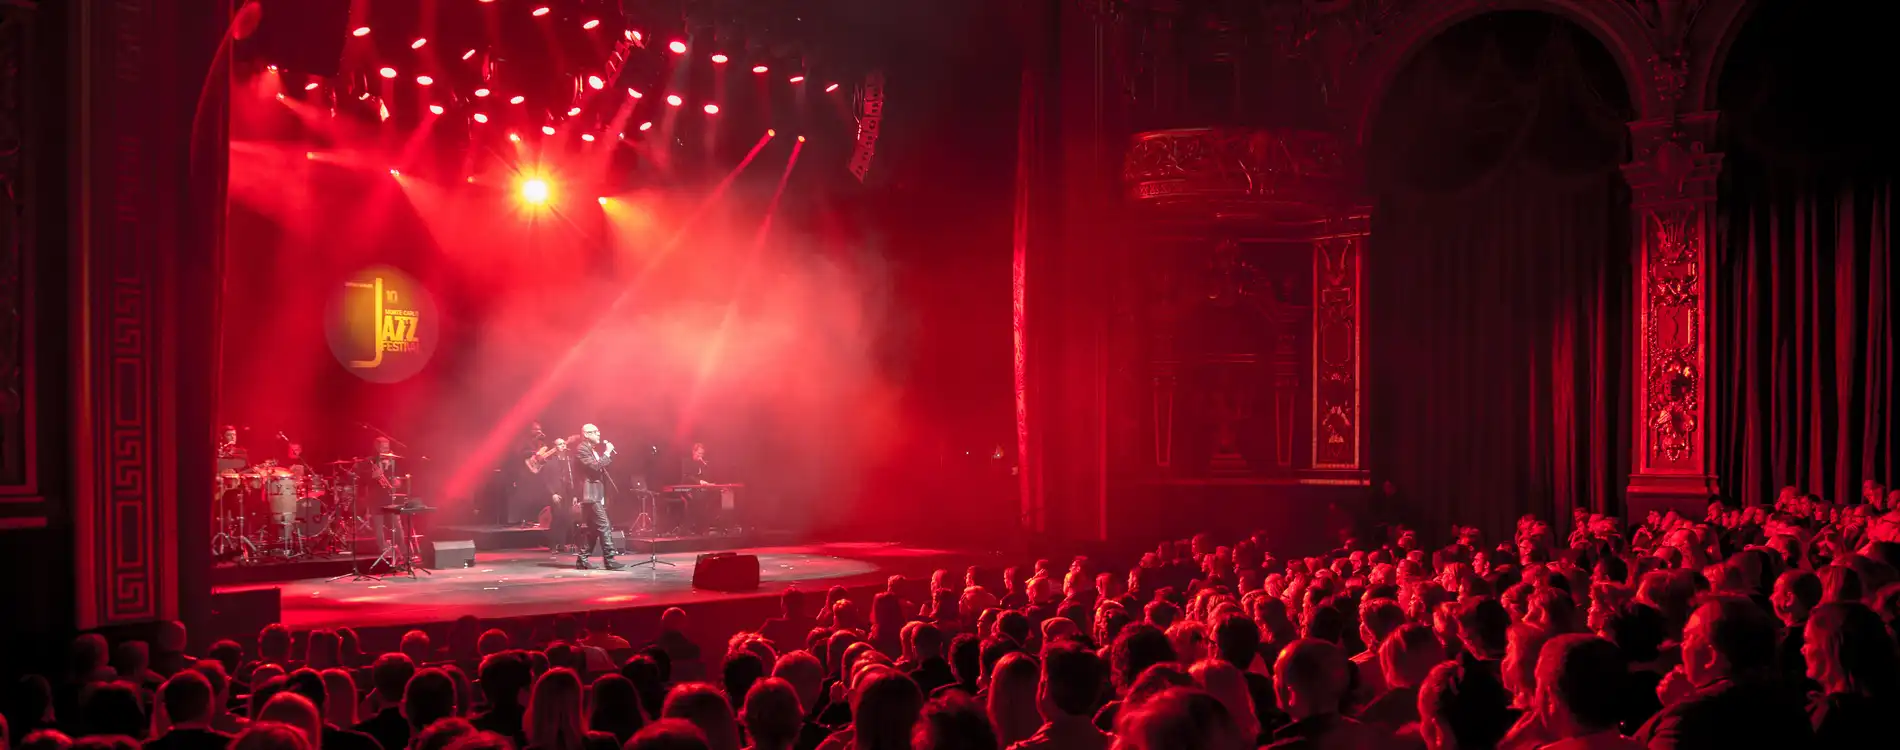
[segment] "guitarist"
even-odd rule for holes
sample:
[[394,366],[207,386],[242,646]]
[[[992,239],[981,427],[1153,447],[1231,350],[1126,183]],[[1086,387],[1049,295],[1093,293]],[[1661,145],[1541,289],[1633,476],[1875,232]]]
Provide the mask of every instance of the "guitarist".
[[548,499],[548,543],[551,552],[558,553],[571,543],[576,498],[572,495],[575,477],[572,451],[568,450],[569,438],[555,438],[552,444],[535,452],[527,461],[527,469],[536,476],[544,490],[541,495]]

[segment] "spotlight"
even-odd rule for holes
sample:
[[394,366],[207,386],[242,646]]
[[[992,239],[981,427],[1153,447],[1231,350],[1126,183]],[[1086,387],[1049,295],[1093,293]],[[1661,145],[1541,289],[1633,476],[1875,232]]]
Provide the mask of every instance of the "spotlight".
[[617,136],[618,141],[619,140],[624,140],[625,136],[624,132],[620,132]]
[[597,203],[602,206],[607,205],[608,200],[605,196],[597,198]]
[[310,82],[305,85],[304,90],[309,91],[314,91],[321,85],[317,82]]
[[391,67],[382,67],[379,72],[380,76],[386,79],[392,79],[396,77],[397,71]]
[[432,85],[434,81],[431,76],[421,75],[415,79],[417,84],[424,86]]
[[535,17],[540,17],[545,16],[550,12],[550,8],[546,6],[542,6],[533,10],[531,15]]
[[478,123],[487,123],[489,119],[484,113],[476,113],[471,116],[473,120]]
[[667,96],[666,100],[669,105],[677,107],[682,105],[683,101],[681,97],[675,94],[671,94]]
[[675,40],[669,44],[669,49],[676,54],[684,54],[687,50],[687,45],[681,41]]
[[516,133],[510,132],[508,135],[509,141],[517,143],[521,141],[520,136]]
[[638,129],[643,132],[648,131],[653,127],[653,123],[650,120],[641,124]]
[[525,96],[520,95],[516,95],[510,99],[510,104],[522,104],[525,100]]
[[520,187],[520,196],[524,202],[534,205],[541,205],[547,202],[550,192],[548,184],[543,180],[537,178],[525,180]]
[[722,53],[711,55],[711,61],[716,64],[723,64],[729,61],[728,56]]
[[590,19],[581,26],[585,30],[591,30],[596,28],[600,25],[600,21],[597,19]]
[[419,49],[426,45],[428,41],[426,38],[418,38],[410,45],[412,49]]
[[275,96],[276,100],[280,101],[284,101],[286,98],[285,94],[281,93],[277,93]]
[[637,90],[631,87],[627,89],[627,91],[631,98],[638,99],[643,98],[643,94]]
[[314,152],[306,152],[306,158],[310,160],[314,160],[317,158],[317,154]]
[[752,68],[752,72],[756,74],[763,74],[768,72],[769,70],[768,66],[764,65],[757,65]]
[[643,41],[643,34],[637,30],[632,30],[628,32],[628,38],[635,42],[639,42]]
[[433,104],[429,106],[430,112],[436,115],[440,115],[444,114],[445,110],[441,105]]
[[364,26],[355,28],[352,32],[353,37],[363,37],[368,35],[371,31],[370,27]]
[[466,182],[470,184],[475,183],[475,178],[472,174],[466,178]]
[[477,50],[472,48],[464,53],[461,57],[461,60],[466,61],[472,58],[476,54]]
[[485,97],[489,96],[491,92],[488,88],[476,88],[473,93],[475,97]]
[[393,176],[400,176],[400,172],[396,169],[389,169],[389,174]]
[[267,70],[271,72],[278,72],[278,66],[273,64],[267,66]]
[[788,79],[789,83],[797,84],[798,83],[802,83],[806,78],[802,75],[795,75]]
[[703,106],[703,110],[708,114],[718,114],[720,108],[715,104],[709,103]]
[[806,137],[801,135],[797,137],[797,142],[802,143],[806,142]]
[[542,132],[546,135],[550,136],[554,135],[556,131],[554,127],[550,126],[542,126]]
[[635,40],[635,35],[633,31],[629,29],[624,31],[623,33],[626,40],[631,41]]
[[827,93],[834,92],[840,88],[840,84],[836,83],[833,83],[829,85],[823,90]]
[[583,141],[588,142],[594,142],[596,137],[591,134],[583,134],[581,137]]
[[567,115],[572,116],[578,115],[582,111],[580,107],[574,107],[569,109]]
[[768,129],[767,134],[768,137],[775,137],[776,134],[775,129]]
[[587,79],[589,87],[595,90],[599,90],[604,88],[604,80],[598,76],[594,75],[590,75]]

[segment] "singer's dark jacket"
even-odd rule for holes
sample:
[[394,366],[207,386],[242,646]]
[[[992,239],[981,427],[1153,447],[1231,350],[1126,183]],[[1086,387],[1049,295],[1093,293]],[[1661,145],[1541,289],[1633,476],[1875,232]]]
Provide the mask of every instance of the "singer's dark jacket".
[[593,444],[583,440],[573,447],[575,487],[574,496],[585,502],[605,502],[607,471],[613,457],[604,453],[604,444]]

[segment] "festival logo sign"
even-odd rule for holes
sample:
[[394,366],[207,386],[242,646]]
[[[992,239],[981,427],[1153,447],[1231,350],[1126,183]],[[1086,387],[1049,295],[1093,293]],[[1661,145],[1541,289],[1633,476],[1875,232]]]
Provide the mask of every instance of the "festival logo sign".
[[326,333],[332,353],[343,367],[368,382],[397,383],[419,372],[433,356],[439,334],[439,318],[432,296],[414,278],[390,266],[367,268],[344,280],[333,294],[326,317]]

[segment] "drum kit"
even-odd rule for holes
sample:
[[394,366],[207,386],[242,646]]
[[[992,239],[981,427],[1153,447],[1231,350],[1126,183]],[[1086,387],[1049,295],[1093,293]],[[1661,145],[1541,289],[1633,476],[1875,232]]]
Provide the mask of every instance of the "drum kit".
[[215,529],[212,545],[215,558],[248,562],[279,561],[349,553],[357,536],[372,533],[369,520],[359,515],[356,500],[360,459],[348,459],[322,464],[322,470],[305,463],[282,467],[271,461],[245,468],[227,468],[218,472]]

